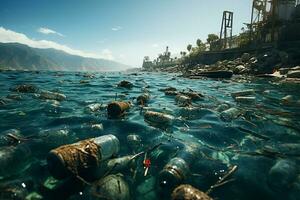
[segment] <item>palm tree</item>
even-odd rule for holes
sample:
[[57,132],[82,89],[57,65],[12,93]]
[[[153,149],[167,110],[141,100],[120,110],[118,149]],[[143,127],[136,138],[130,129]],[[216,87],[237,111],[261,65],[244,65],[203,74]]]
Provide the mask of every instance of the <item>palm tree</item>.
[[188,44],[187,47],[188,52],[190,52],[192,48],[192,45],[190,44]]
[[202,43],[203,44],[201,40],[202,39],[197,39],[196,43],[198,47],[201,47]]

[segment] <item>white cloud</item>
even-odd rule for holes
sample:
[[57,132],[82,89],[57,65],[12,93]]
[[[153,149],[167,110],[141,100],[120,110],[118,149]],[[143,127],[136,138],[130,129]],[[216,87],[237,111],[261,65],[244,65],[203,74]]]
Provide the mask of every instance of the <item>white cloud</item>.
[[153,46],[151,47],[155,48],[159,47],[159,44],[155,44],[157,43],[151,45]]
[[118,31],[122,29],[124,29],[120,26],[116,26],[112,28],[112,31]]
[[59,36],[64,37],[64,35],[58,32],[48,28],[42,27],[40,27],[37,31],[43,34],[47,34],[46,35],[50,34],[54,34]]
[[36,40],[28,38],[26,35],[21,33],[15,32],[11,30],[0,27],[0,42],[5,43],[19,43],[27,45],[34,48],[43,48],[41,49],[51,48],[64,51],[65,52],[74,55],[83,56],[81,57],[100,58],[112,60],[114,59],[114,58],[111,51],[107,49],[102,50],[99,54],[92,53],[74,49],[66,45],[60,44],[52,41],[46,40]]

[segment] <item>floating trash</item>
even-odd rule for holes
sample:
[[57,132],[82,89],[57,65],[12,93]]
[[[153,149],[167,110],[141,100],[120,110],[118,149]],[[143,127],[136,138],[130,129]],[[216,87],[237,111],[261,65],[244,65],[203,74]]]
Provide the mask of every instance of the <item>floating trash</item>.
[[39,91],[39,90],[36,86],[28,84],[22,84],[24,85],[19,85],[14,88],[10,89],[13,91],[23,93],[35,93]]
[[278,159],[275,164],[270,170],[268,176],[268,182],[271,188],[276,191],[285,191],[289,189],[289,188],[296,179],[297,172],[296,163],[292,161],[285,159]]
[[178,106],[184,107],[187,106],[191,105],[192,101],[193,100],[189,97],[184,95],[178,94],[177,96],[176,94],[175,100]]
[[148,102],[150,98],[150,95],[146,93],[143,94],[137,97],[137,101],[136,99],[138,105],[146,105]]
[[132,135],[128,135],[127,138],[127,142],[129,146],[133,152],[137,152],[142,145],[142,140],[140,136],[135,134],[130,134]]
[[256,92],[252,89],[248,89],[250,90],[245,90],[231,93],[231,96],[234,98],[240,96],[245,96],[254,95],[255,93]]
[[144,115],[144,120],[149,123],[152,124],[159,125],[168,126],[172,124],[175,118],[171,115],[166,114],[158,112],[150,111],[146,111]]
[[133,85],[131,82],[124,80],[120,82],[120,84],[119,82],[117,86],[119,87],[128,88],[126,89],[130,89],[134,86]]
[[181,185],[174,189],[173,193],[172,191],[171,199],[174,200],[214,200],[205,193],[195,188],[190,185],[184,184],[186,185]]
[[55,92],[45,91],[43,91],[41,92],[39,97],[42,99],[46,99],[53,100],[62,101],[66,99],[66,96],[63,94]]
[[85,140],[72,144],[62,146],[50,151],[47,158],[48,168],[53,177],[58,179],[62,179],[72,175],[78,176],[82,174],[86,171],[92,168],[99,166],[102,161],[107,159],[118,153],[120,147],[119,140],[113,135],[107,135],[99,137]]
[[240,110],[237,110],[239,109],[232,107],[234,108],[230,108],[220,113],[221,119],[225,121],[231,121],[239,117],[241,114]]
[[236,98],[235,96],[235,101],[239,102],[240,103],[254,103],[256,99],[255,97],[249,96],[245,97],[247,96],[237,96]]
[[23,145],[14,146],[2,147],[0,150],[0,180],[4,178],[10,177],[10,176],[22,173],[25,170],[29,167],[30,167],[30,163],[32,154],[30,149],[29,148],[26,144],[21,144]]
[[114,200],[127,200],[131,199],[130,196],[130,192],[128,183],[125,181],[122,174],[119,174],[115,175],[110,175],[105,177],[94,183],[90,191],[90,195],[89,199],[94,200],[101,200],[105,199]]
[[87,106],[87,109],[92,112],[95,112],[106,108],[106,106],[102,104],[98,103],[93,103],[95,104],[91,104]]
[[124,115],[125,111],[127,111],[130,107],[130,103],[128,102],[120,102],[114,101],[116,102],[112,102],[108,104],[107,109],[107,113],[110,118],[118,118]]

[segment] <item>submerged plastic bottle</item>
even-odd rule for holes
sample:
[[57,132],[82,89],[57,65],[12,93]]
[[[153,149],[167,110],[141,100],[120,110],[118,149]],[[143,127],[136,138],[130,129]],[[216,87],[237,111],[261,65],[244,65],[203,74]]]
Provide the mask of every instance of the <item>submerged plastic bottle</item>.
[[160,186],[162,192],[169,192],[182,183],[187,179],[190,172],[190,167],[193,162],[195,159],[197,148],[191,147],[186,147],[185,149],[179,152],[178,152],[177,156],[173,158],[165,165],[163,169],[159,174],[158,180],[159,188]]
[[89,198],[87,199],[94,200],[110,199],[115,200],[127,200],[131,199],[130,196],[130,191],[128,183],[125,180],[122,174],[117,174],[115,175],[109,175],[95,182],[92,186],[90,190]]
[[81,176],[91,169],[99,167],[101,162],[110,158],[118,153],[120,147],[119,140],[113,135],[105,135],[102,136],[77,142],[77,143],[62,146],[50,151],[47,158],[48,168],[53,177],[58,179],[62,179],[73,175],[77,176]]
[[30,148],[25,144],[19,144],[21,145],[13,146],[1,147],[0,152],[0,179],[9,177],[20,173],[27,169],[30,165],[31,161],[31,156],[32,154]]
[[212,198],[210,197],[205,193],[195,188],[190,185],[180,185],[172,192],[171,199],[174,200],[190,199],[193,200],[212,200]]

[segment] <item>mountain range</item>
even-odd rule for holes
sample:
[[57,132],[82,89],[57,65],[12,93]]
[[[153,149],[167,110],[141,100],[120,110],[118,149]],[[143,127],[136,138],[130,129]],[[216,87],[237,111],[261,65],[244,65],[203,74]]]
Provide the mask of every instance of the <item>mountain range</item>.
[[117,71],[127,69],[131,67],[114,61],[103,59],[99,59],[83,57],[69,54],[63,51],[54,49],[47,49],[33,48],[23,44],[17,43],[0,43],[0,70],[37,70],[60,71]]

